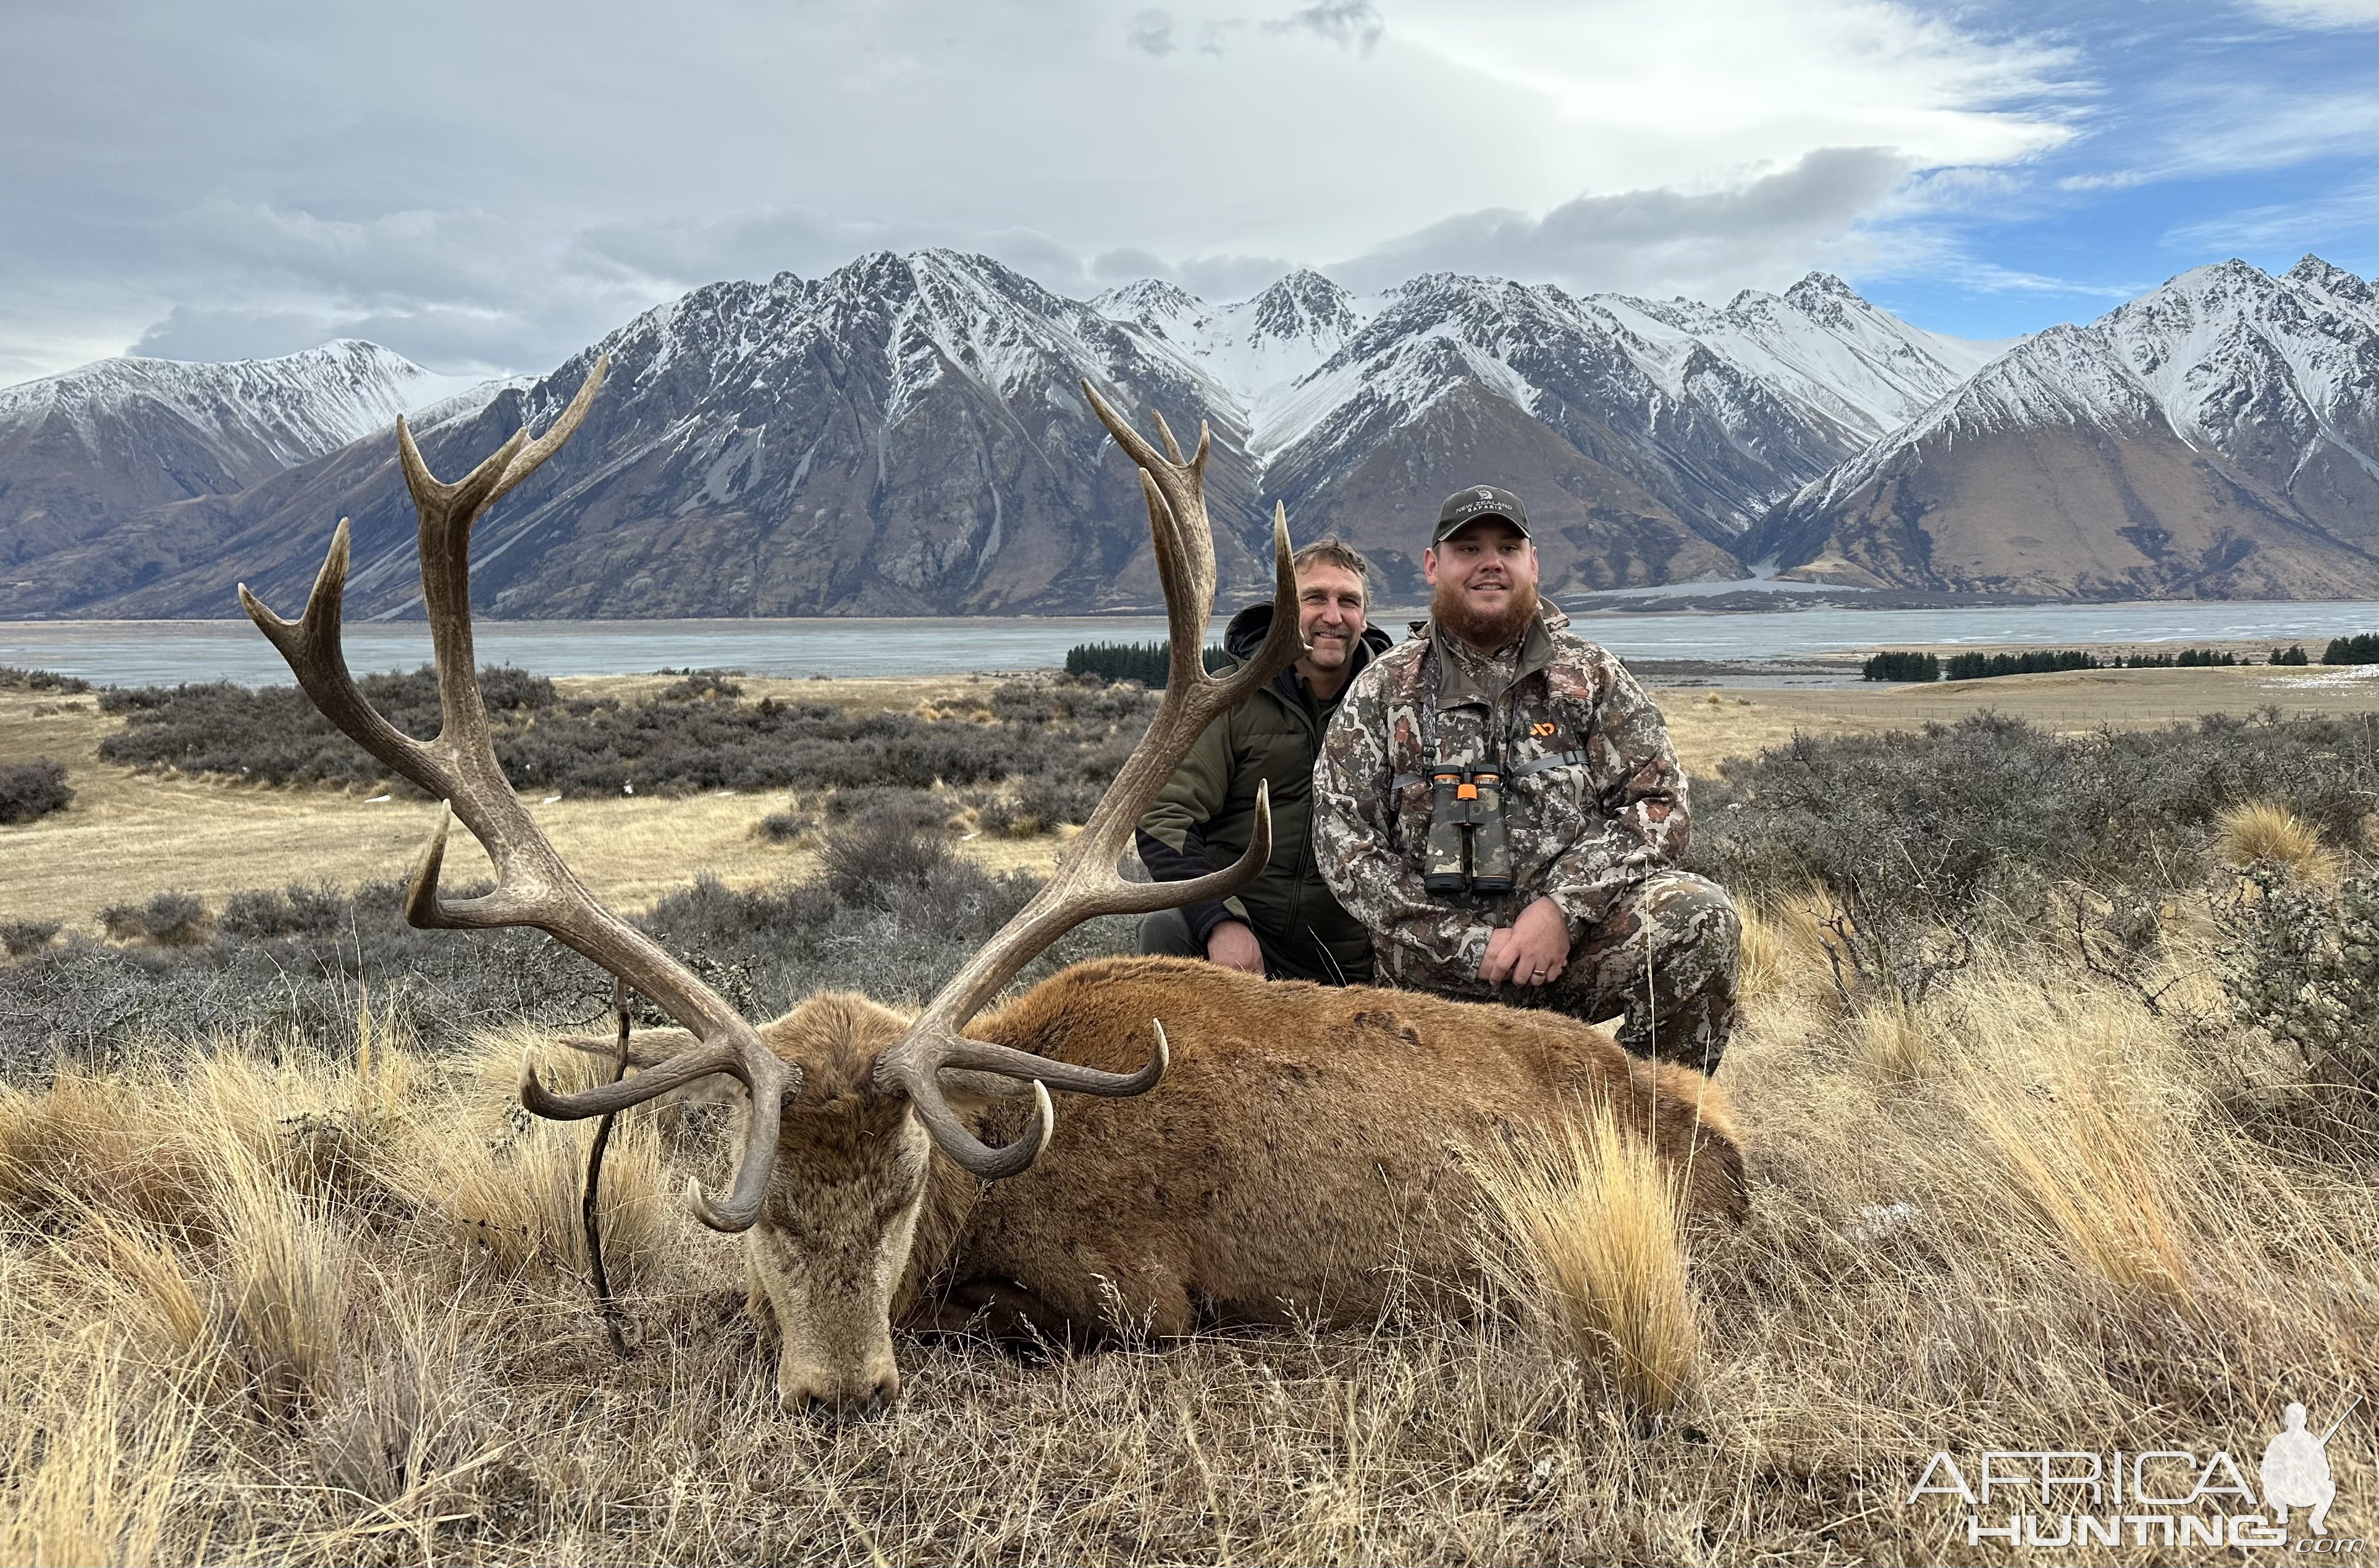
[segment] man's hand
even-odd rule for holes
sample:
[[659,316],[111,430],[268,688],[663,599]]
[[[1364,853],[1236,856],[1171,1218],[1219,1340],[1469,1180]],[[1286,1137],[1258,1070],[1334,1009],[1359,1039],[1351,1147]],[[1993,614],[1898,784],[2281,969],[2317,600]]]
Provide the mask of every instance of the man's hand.
[[1481,979],[1491,984],[1509,983],[1540,987],[1557,978],[1565,967],[1571,946],[1565,918],[1551,899],[1540,898],[1528,906],[1511,927],[1498,928],[1491,933],[1479,972]]
[[1222,966],[1261,976],[1265,972],[1264,959],[1259,943],[1249,925],[1235,920],[1226,920],[1215,924],[1207,938],[1206,954],[1209,960]]

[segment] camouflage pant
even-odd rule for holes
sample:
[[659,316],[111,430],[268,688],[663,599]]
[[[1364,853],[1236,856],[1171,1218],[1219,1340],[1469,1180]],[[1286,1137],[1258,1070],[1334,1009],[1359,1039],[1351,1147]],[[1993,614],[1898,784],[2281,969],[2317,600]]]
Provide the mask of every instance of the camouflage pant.
[[1488,985],[1476,975],[1403,974],[1403,983],[1461,998],[1557,1010],[1591,1023],[1622,1017],[1616,1037],[1629,1050],[1714,1073],[1728,1042],[1736,1011],[1741,931],[1739,917],[1725,889],[1704,878],[1677,871],[1654,873],[1622,898],[1608,918],[1575,942],[1562,975],[1545,986]]

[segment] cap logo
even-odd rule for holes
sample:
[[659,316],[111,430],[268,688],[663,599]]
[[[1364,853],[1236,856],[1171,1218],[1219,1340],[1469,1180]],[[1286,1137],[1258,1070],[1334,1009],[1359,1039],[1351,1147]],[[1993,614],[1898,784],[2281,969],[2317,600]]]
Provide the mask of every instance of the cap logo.
[[1490,488],[1482,487],[1477,489],[1477,500],[1483,501],[1491,501],[1493,498],[1493,491]]

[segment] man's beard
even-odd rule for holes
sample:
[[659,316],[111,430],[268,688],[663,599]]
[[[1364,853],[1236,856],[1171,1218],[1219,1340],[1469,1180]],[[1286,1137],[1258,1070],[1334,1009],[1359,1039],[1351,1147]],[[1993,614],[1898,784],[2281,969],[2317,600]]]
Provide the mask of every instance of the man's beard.
[[1441,628],[1474,647],[1490,653],[1503,648],[1514,641],[1538,613],[1540,599],[1534,583],[1515,584],[1502,610],[1490,614],[1474,611],[1452,582],[1440,582],[1432,594],[1431,617]]

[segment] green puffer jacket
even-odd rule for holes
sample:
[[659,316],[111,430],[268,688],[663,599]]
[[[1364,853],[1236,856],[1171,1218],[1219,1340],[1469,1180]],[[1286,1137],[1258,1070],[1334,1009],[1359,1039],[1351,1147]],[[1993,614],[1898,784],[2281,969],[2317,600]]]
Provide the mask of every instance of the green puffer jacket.
[[[1187,905],[1182,912],[1202,946],[1215,924],[1226,919],[1242,920],[1254,931],[1273,977],[1364,984],[1373,976],[1369,933],[1346,914],[1322,877],[1311,836],[1313,765],[1338,698],[1318,704],[1293,666],[1206,730],[1139,825],[1137,842],[1141,859],[1157,881],[1185,880],[1233,863],[1250,840],[1258,785],[1269,783],[1274,844],[1268,867],[1257,880],[1230,900]],[[1233,616],[1223,644],[1236,661],[1250,657],[1270,628],[1272,605],[1251,606]],[[1370,627],[1358,645],[1348,685],[1370,659],[1393,645],[1386,633]]]

